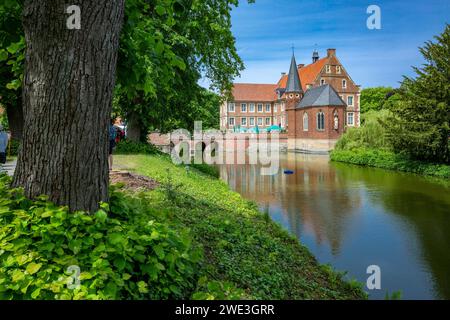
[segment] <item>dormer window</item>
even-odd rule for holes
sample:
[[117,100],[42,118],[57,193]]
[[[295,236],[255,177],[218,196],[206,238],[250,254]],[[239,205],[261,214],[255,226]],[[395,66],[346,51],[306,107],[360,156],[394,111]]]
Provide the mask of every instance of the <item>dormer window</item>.
[[345,89],[347,88],[347,82],[344,78],[342,81],[342,88]]
[[326,65],[326,73],[331,73],[331,66],[330,65]]
[[341,66],[336,66],[336,73],[340,74],[341,72]]

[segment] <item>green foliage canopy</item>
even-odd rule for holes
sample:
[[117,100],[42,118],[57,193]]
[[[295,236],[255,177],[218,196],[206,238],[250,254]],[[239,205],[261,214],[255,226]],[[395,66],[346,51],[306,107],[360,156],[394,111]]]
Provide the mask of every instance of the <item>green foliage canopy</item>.
[[450,156],[449,145],[450,125],[450,25],[447,24],[443,33],[435,37],[436,42],[428,41],[423,47],[419,49],[425,60],[425,64],[419,68],[415,66],[416,78],[405,77],[399,91],[400,101],[389,107],[393,114],[385,124],[388,137],[396,153],[405,153],[413,159],[436,162],[450,162]]

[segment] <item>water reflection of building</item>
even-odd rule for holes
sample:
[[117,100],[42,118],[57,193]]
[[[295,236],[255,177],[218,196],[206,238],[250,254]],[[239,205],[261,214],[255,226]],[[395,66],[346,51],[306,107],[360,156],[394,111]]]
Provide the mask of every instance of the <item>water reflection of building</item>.
[[[280,163],[281,168],[278,174],[273,176],[260,176],[260,167],[256,165],[225,165],[221,167],[221,176],[235,190],[239,192],[245,197],[255,201],[263,208],[269,208],[270,214],[280,213],[292,232],[299,237],[303,233],[309,233],[314,236],[318,244],[328,244],[333,254],[339,253],[346,225],[346,217],[362,204],[358,192],[351,193],[344,186],[346,180],[340,178],[334,169],[328,165],[329,157],[289,153],[282,156]],[[286,175],[281,172],[285,169],[294,170],[294,175]]]

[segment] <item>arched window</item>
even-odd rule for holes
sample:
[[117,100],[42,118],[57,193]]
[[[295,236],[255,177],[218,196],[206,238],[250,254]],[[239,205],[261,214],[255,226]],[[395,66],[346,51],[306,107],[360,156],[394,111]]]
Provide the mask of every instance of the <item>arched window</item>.
[[334,113],[334,130],[339,130],[339,119],[337,110],[335,110]]
[[325,117],[323,112],[321,111],[320,110],[317,114],[317,130],[321,130],[319,131],[325,130]]
[[309,129],[308,118],[308,114],[305,112],[303,116],[303,131],[308,131]]

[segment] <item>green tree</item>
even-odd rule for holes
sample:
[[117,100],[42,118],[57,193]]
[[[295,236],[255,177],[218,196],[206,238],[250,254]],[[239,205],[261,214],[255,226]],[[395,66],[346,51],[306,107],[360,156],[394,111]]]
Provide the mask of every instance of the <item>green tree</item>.
[[395,90],[390,87],[375,87],[371,88],[366,88],[361,91],[361,96],[360,100],[361,106],[361,113],[365,113],[372,110],[377,111],[383,109],[385,103],[391,96],[395,94]]
[[73,211],[81,210],[91,212],[98,210],[100,202],[108,201],[109,176],[108,171],[108,129],[115,82],[120,33],[123,20],[124,0],[110,0],[106,2],[94,0],[75,0],[71,3],[79,6],[82,13],[82,28],[78,30],[71,30],[66,27],[67,16],[65,0],[25,0],[23,10],[23,23],[26,42],[25,67],[23,80],[24,128],[22,143],[12,184],[13,187],[23,187],[26,197],[31,198],[46,194],[52,202],[61,205],[66,205]]
[[212,90],[226,94],[231,91],[232,82],[244,67],[235,47],[235,40],[231,31],[231,9],[239,4],[238,0],[227,1],[223,0],[159,0],[147,2],[139,0],[127,0],[126,21],[122,35],[118,69],[118,84],[116,92],[116,109],[128,122],[129,136],[134,140],[145,140],[148,130],[156,129],[168,131],[176,127],[191,128],[194,120],[205,120],[204,118],[194,119],[193,115],[199,116],[203,113],[196,109],[207,109],[204,91],[198,84],[199,79],[204,76],[210,80]]
[[10,0],[0,5],[0,104],[6,109],[6,113],[8,120],[8,125],[14,139],[22,139],[23,127],[22,90],[21,90],[23,75],[23,69],[25,42],[24,40],[21,16],[23,6],[22,1]]
[[428,41],[423,47],[419,49],[426,62],[421,68],[415,67],[414,69],[417,75],[415,78],[405,77],[399,92],[400,98],[398,102],[391,105],[393,115],[385,123],[388,138],[396,153],[404,153],[415,159],[438,162],[449,162],[450,158],[449,148],[450,96],[450,25],[447,24],[445,30],[442,34],[435,37],[436,42]]

